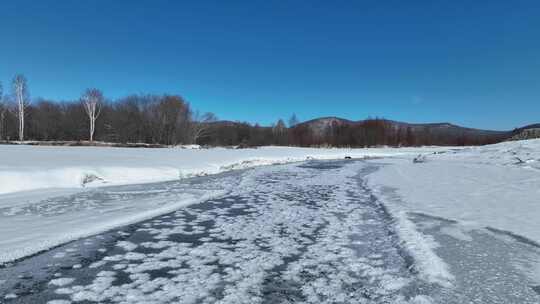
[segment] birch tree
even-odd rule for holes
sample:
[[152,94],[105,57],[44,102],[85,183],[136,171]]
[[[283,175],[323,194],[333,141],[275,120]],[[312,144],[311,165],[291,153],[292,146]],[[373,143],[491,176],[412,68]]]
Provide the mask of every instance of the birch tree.
[[287,128],[283,120],[279,119],[277,123],[274,126],[272,130],[274,137],[274,142],[279,145],[284,145],[286,144],[287,136]]
[[206,137],[210,135],[211,126],[210,123],[217,121],[217,117],[212,113],[208,112],[202,115],[197,111],[192,117],[190,134],[191,136],[191,144],[197,144],[198,140],[202,138]]
[[94,89],[87,89],[81,98],[81,102],[84,108],[89,120],[89,139],[91,143],[94,139],[95,127],[95,123],[100,114],[103,103],[103,95],[101,91],[97,89],[93,88]]
[[2,83],[0,81],[0,140],[3,140],[5,129],[4,131],[5,123],[5,117],[7,109],[7,107],[4,100],[3,89]]
[[16,111],[18,119],[19,125],[18,123],[19,142],[24,140],[25,113],[25,109],[29,106],[29,99],[28,94],[27,81],[24,75],[19,74],[14,77],[13,82],[13,94],[15,98],[16,106]]

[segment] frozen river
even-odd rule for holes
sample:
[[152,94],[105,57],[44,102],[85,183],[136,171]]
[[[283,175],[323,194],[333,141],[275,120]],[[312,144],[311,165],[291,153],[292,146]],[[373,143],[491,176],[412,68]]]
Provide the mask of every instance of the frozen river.
[[[71,200],[91,200],[95,205],[111,199],[111,195],[120,193],[134,201],[164,199],[164,193],[209,189],[225,191],[223,195],[181,208],[171,213],[72,242],[3,266],[0,270],[0,303],[221,303],[540,303],[540,287],[533,283],[536,270],[529,267],[540,258],[540,248],[535,244],[503,231],[482,229],[465,232],[456,222],[426,214],[410,213],[409,220],[440,260],[422,262],[396,231],[399,224],[365,185],[363,177],[378,166],[361,161],[310,161],[302,163],[265,167],[176,182],[103,188],[73,196],[54,198],[51,204],[67,206]],[[448,282],[432,281],[424,274],[426,266],[448,268]]]

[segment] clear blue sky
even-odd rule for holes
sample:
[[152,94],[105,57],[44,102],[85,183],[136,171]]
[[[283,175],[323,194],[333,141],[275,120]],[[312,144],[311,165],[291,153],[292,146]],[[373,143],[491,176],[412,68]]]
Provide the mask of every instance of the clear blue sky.
[[101,88],[107,97],[114,98],[137,92],[182,94],[196,109],[215,112],[220,118],[269,124],[294,112],[303,120],[321,116],[338,116],[354,119],[376,116],[411,122],[449,122],[477,128],[508,129],[534,122],[540,122],[540,1],[237,1],[26,1],[0,1],[0,80],[6,85],[15,73],[24,73],[28,79],[32,97],[76,99],[87,86]]

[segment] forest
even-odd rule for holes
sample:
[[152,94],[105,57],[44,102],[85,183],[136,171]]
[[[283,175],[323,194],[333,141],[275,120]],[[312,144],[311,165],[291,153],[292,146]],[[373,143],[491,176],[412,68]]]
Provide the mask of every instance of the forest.
[[0,83],[0,141],[5,143],[27,141],[72,141],[89,144],[95,141],[113,143],[141,143],[166,146],[196,144],[206,146],[233,146],[248,147],[269,145],[343,147],[400,146],[441,145],[478,145],[498,142],[507,138],[508,134],[502,132],[486,133],[463,130],[450,132],[433,128],[428,125],[419,127],[377,118],[345,123],[333,121],[322,128],[315,128],[311,122],[301,123],[293,113],[286,124],[281,118],[271,126],[262,126],[243,122],[221,121],[212,113],[200,113],[194,110],[188,102],[178,95],[135,94],[114,100],[107,99],[99,89],[89,89],[82,93],[79,100],[61,101],[39,98],[31,100],[27,80],[23,75],[16,75],[13,80],[11,91],[4,94]]

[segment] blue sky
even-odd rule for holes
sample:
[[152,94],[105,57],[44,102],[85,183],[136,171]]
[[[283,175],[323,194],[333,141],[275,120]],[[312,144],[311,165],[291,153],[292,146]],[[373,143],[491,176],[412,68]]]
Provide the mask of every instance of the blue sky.
[[476,128],[509,129],[540,120],[540,1],[178,1],[0,1],[0,80],[6,85],[15,73],[24,73],[28,79],[32,97],[76,99],[86,87],[98,87],[111,99],[134,93],[171,93],[183,95],[197,110],[215,112],[220,118],[269,124],[294,112],[303,120],[321,116],[339,116],[351,119],[361,119],[372,116],[412,122],[450,122]]

